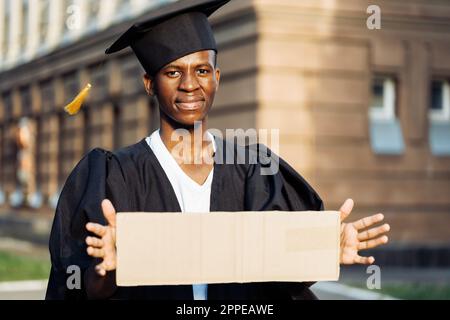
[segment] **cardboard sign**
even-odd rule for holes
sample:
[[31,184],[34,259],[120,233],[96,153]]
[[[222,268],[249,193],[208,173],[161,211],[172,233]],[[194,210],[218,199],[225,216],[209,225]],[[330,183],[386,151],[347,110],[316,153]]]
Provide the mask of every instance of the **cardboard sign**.
[[273,211],[269,212],[158,213],[135,212],[131,213],[117,213],[117,266],[116,277],[118,286],[194,284],[214,283],[282,281],[290,282],[339,280],[340,217],[337,211],[313,211],[291,212]]

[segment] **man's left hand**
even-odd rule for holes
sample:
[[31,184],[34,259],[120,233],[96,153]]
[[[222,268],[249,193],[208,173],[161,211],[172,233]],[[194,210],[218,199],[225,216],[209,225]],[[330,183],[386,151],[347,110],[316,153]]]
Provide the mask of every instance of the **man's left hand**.
[[385,234],[391,229],[388,223],[377,227],[371,227],[384,220],[384,215],[380,213],[349,223],[345,223],[344,221],[350,214],[354,205],[353,199],[347,199],[340,208],[341,226],[340,253],[340,264],[371,264],[375,261],[374,257],[364,257],[359,255],[359,251],[376,247],[388,243],[388,238]]

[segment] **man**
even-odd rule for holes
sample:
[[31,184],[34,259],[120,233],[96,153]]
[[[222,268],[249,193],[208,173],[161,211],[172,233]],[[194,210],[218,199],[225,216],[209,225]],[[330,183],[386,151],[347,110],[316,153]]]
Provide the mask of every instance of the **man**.
[[[322,200],[303,178],[280,158],[277,171],[272,174],[261,174],[269,162],[237,163],[237,156],[250,150],[213,136],[207,132],[207,117],[220,83],[220,71],[216,64],[217,49],[207,17],[229,0],[188,0],[169,5],[160,16],[151,16],[144,22],[133,26],[118,39],[106,52],[111,53],[131,46],[146,72],[143,80],[147,93],[157,98],[160,110],[160,129],[138,143],[114,152],[95,149],[83,158],[68,178],[58,203],[50,241],[52,268],[47,294],[48,299],[76,298],[107,299],[147,299],[291,299],[314,298],[307,283],[270,282],[260,283],[240,283],[167,286],[117,287],[115,283],[116,256],[115,241],[116,211],[179,212],[249,211],[282,210],[286,211],[323,210]],[[372,248],[387,242],[387,237],[382,235],[390,229],[387,225],[364,230],[383,220],[383,216],[379,214],[351,223],[341,223],[341,264],[373,264],[373,257],[360,257],[357,250]],[[79,266],[83,273],[82,289],[68,291],[66,269],[73,264]],[[347,199],[341,208],[342,221],[350,214],[354,203]],[[183,131],[188,142],[181,145],[172,136]],[[226,164],[224,160],[232,153],[233,164]],[[256,148],[258,161],[265,156]],[[200,144],[194,141],[197,135],[203,138]]]

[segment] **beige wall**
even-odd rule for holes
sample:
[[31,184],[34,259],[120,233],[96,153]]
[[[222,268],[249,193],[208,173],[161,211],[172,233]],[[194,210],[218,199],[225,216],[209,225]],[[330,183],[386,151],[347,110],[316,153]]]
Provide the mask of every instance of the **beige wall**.
[[[257,126],[281,128],[281,155],[305,176],[319,192],[328,208],[337,209],[346,198],[352,197],[356,203],[355,216],[383,211],[393,226],[392,241],[399,243],[450,243],[450,206],[450,157],[436,157],[431,154],[428,142],[428,91],[430,80],[435,75],[450,77],[449,59],[450,55],[450,4],[444,1],[438,2],[417,1],[414,5],[406,1],[381,1],[376,3],[382,7],[382,29],[371,31],[366,28],[366,9],[369,4],[363,1],[282,1],[261,0],[255,2],[258,19],[259,39],[257,53],[259,68],[257,93],[259,102]],[[400,156],[375,155],[370,146],[368,109],[370,96],[371,76],[376,73],[389,74],[398,79],[399,93],[398,111],[407,150]]]

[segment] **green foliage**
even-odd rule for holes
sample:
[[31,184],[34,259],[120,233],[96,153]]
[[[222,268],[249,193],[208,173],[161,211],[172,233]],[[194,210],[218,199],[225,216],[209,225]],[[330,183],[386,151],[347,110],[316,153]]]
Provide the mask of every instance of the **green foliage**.
[[50,261],[46,259],[34,257],[30,257],[24,256],[2,251],[0,251],[0,281],[32,280],[47,279],[49,275],[50,271]]
[[450,285],[448,284],[417,283],[402,283],[400,284],[389,284],[381,287],[381,292],[383,293],[397,298],[409,300],[450,300]]

